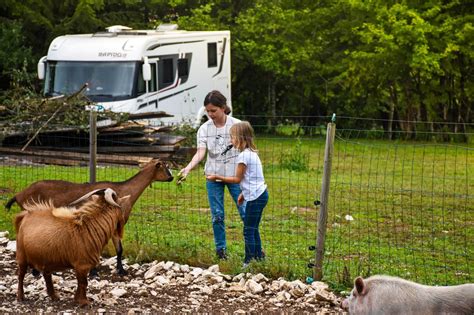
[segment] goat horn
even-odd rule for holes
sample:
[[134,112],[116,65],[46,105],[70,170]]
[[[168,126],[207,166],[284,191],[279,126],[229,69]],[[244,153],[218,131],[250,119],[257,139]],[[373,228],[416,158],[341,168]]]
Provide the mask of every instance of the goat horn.
[[117,194],[116,193],[113,189],[109,188],[107,188],[104,193],[104,197],[107,202],[112,205],[120,208],[122,207],[114,200],[114,197],[117,198]]
[[70,203],[69,206],[71,206],[81,202],[84,200],[88,199],[91,196],[99,192],[102,192],[106,190],[106,189],[101,188],[103,189],[97,189],[90,192],[84,195],[78,199]]

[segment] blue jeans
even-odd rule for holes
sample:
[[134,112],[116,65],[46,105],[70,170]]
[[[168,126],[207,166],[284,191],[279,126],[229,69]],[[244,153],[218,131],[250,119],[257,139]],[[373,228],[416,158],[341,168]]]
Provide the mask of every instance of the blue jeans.
[[257,260],[262,258],[262,248],[260,235],[259,230],[259,226],[262,216],[263,210],[267,204],[269,197],[268,192],[266,189],[258,198],[252,201],[248,201],[246,205],[246,212],[244,220],[244,231],[243,231],[245,243],[245,257],[244,262],[249,263],[253,259],[257,259]]
[[207,180],[206,185],[209,203],[211,210],[212,223],[214,235],[214,239],[216,250],[226,249],[226,235],[224,218],[225,220],[224,203],[224,190],[226,185],[238,209],[241,219],[244,220],[246,207],[245,202],[240,206],[237,205],[237,201],[238,197],[241,192],[240,185],[238,184],[232,184]]

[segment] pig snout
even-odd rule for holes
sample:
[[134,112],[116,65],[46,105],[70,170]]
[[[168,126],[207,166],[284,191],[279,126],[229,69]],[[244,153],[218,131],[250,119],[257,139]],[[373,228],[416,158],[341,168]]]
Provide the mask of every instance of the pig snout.
[[341,308],[345,310],[348,310],[349,306],[349,304],[348,299],[344,299],[341,304]]

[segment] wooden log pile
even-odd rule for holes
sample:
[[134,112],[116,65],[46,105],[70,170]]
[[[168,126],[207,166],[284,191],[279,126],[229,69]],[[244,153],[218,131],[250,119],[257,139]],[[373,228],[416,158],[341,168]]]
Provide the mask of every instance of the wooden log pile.
[[[128,121],[120,123],[112,121],[98,121],[97,126],[97,164],[113,164],[136,165],[145,163],[154,157],[169,161],[176,166],[185,163],[194,154],[195,149],[180,146],[186,137],[173,134],[174,127],[164,125],[154,126],[146,120],[170,116],[162,111],[157,113],[130,114]],[[4,136],[0,150],[0,154],[9,156],[18,159],[24,159],[35,163],[61,165],[76,166],[89,165],[89,130],[78,128],[62,128],[62,129],[40,131],[25,149],[25,144],[31,140],[31,135],[24,133],[15,133]]]

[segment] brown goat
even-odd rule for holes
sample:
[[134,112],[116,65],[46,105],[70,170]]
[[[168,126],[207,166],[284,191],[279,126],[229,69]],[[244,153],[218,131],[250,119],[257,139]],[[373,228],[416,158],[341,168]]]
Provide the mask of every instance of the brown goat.
[[[96,189],[110,188],[114,190],[120,198],[128,195],[131,197],[121,204],[124,214],[125,223],[127,222],[133,206],[148,185],[155,181],[169,182],[174,179],[166,164],[158,159],[154,159],[149,162],[135,175],[126,181],[120,182],[110,182],[106,181],[94,183],[85,183],[81,184],[58,180],[46,180],[35,182],[9,200],[5,206],[8,210],[16,202],[22,209],[27,202],[38,202],[51,200],[54,207],[61,207],[66,206],[86,193]],[[123,249],[121,239],[114,236],[112,238],[117,255],[117,273],[121,275],[128,274],[123,268],[122,259]]]
[[123,212],[118,202],[122,202],[129,197],[117,200],[117,195],[111,188],[92,191],[79,199],[75,203],[90,199],[76,209],[72,207],[54,207],[51,201],[42,201],[24,205],[24,210],[16,216],[15,225],[17,236],[17,244],[16,259],[18,266],[18,286],[17,297],[18,301],[24,300],[24,292],[23,283],[28,266],[42,271],[46,285],[47,293],[53,300],[57,300],[52,281],[52,272],[73,268],[77,277],[78,285],[74,298],[81,306],[89,304],[86,296],[87,284],[87,276],[91,269],[97,266],[100,260],[101,250],[114,234],[121,238],[124,222]]

